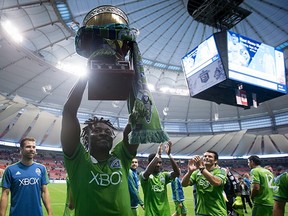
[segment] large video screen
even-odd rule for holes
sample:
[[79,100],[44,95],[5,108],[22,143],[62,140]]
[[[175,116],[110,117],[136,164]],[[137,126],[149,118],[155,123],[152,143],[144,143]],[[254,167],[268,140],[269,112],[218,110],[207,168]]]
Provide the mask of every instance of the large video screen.
[[285,72],[284,57],[283,52],[275,49],[275,48],[257,41],[250,39],[246,37],[230,31],[227,31],[227,40],[228,62],[228,75],[229,79],[230,79],[250,84],[269,89],[283,93],[287,93],[286,84]]
[[226,79],[225,71],[224,71],[221,59],[217,49],[214,36],[212,35],[195,48],[186,54],[182,59],[182,66],[183,68],[191,97],[205,90]]

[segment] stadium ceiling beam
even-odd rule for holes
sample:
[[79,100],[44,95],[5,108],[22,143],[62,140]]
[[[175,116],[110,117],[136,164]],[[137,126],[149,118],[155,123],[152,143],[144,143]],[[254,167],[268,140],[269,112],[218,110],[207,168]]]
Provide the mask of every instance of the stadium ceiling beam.
[[15,5],[7,7],[3,7],[1,8],[2,12],[6,10],[9,10],[17,8],[20,9],[18,8],[28,7],[36,5],[36,6],[38,5],[42,5],[44,3],[50,3],[50,0],[39,0],[39,2],[27,3],[19,4],[19,0],[18,2],[17,0],[18,4],[16,5]]
[[272,125],[272,131],[277,133],[277,128],[275,118],[275,116],[271,108],[270,103],[269,101],[265,101],[267,102],[263,104],[265,104],[266,111],[267,109],[268,114],[271,118],[272,122],[271,121]]

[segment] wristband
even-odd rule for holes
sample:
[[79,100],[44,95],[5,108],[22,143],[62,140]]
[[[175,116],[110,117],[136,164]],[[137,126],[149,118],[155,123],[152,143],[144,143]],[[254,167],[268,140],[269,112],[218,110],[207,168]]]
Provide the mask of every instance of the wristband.
[[206,167],[199,167],[200,172],[202,173],[205,168]]

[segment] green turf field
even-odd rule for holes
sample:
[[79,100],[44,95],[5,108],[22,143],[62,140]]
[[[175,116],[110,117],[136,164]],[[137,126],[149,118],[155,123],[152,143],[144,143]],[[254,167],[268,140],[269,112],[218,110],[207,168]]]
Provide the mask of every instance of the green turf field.
[[[53,211],[53,215],[56,216],[62,216],[65,203],[66,193],[66,184],[56,184],[52,183],[48,185],[49,187],[50,196],[51,200],[51,204]],[[186,199],[185,204],[188,209],[188,213],[187,216],[194,216],[194,208],[192,192],[192,187],[188,187],[184,188],[185,197]],[[168,189],[168,195],[170,203],[171,214],[173,213],[174,209],[174,204],[172,200],[172,197],[171,188],[169,184]],[[140,216],[144,216],[144,211],[139,206],[139,214]],[[251,210],[248,205],[248,214],[245,215],[251,215]],[[288,209],[286,206],[286,211],[285,216],[288,216]],[[46,212],[44,210],[44,215],[47,216]],[[7,216],[8,216],[8,212],[7,211]],[[141,193],[142,195],[142,191],[140,191]]]

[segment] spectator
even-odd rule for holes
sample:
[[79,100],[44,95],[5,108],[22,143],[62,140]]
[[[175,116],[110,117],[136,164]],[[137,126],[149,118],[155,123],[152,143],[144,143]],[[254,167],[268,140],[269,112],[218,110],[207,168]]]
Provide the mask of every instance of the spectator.
[[264,168],[268,170],[273,174],[274,172],[272,166],[268,165],[264,166]]
[[244,173],[243,175],[243,179],[247,186],[248,186],[249,190],[250,190],[251,183],[250,174],[248,173]]
[[196,215],[213,215],[211,216],[227,215],[226,205],[225,200],[223,194],[224,190],[224,186],[227,180],[226,171],[218,167],[218,154],[214,151],[210,150],[204,153],[203,159],[199,156],[195,156],[193,159],[189,160],[188,171],[185,175],[182,180],[182,186],[184,187],[191,186],[196,184],[197,190],[197,198]]
[[233,215],[234,213],[233,208],[233,204],[235,200],[236,196],[236,195],[239,191],[239,181],[238,181],[230,170],[231,169],[227,167],[226,169],[222,168],[223,169],[226,171],[227,175],[227,180],[224,186],[224,191],[226,195],[227,199],[226,203],[227,211],[228,215]]
[[0,167],[0,181],[1,183],[2,179],[4,173],[4,169],[1,169]]
[[172,143],[169,141],[166,146],[166,152],[170,160],[173,170],[172,172],[161,172],[162,165],[162,161],[161,157],[162,151],[162,144],[159,145],[158,149],[156,154],[150,154],[148,158],[149,163],[145,171],[140,174],[140,180],[144,195],[145,215],[146,216],[160,215],[163,216],[171,216],[170,210],[167,193],[167,184],[171,182],[173,178],[179,177],[180,174],[178,166],[171,155]]
[[131,208],[134,216],[137,216],[138,214],[138,207],[139,203],[143,210],[144,208],[144,203],[140,197],[139,192],[139,186],[140,184],[137,172],[138,164],[138,160],[137,158],[133,158],[129,172],[128,180],[130,197],[131,204]]
[[250,190],[246,183],[244,181],[242,177],[239,177],[239,183],[240,181],[239,185],[243,206],[245,213],[247,213],[246,203],[246,201],[252,210],[252,208],[253,207],[250,197]]
[[248,158],[248,166],[249,166],[251,170],[250,174],[251,174],[252,181],[251,190],[251,198],[254,204],[252,210],[252,215],[255,216],[271,216],[273,211],[273,194],[274,176],[270,171],[261,167],[261,161],[259,157],[255,155],[253,155]]
[[123,140],[116,145],[111,152],[113,141],[115,137],[113,129],[115,129],[109,120],[100,119],[96,117],[89,119],[84,123],[88,125],[82,129],[82,133],[80,135],[80,125],[77,116],[77,111],[80,105],[87,82],[87,78],[80,78],[76,85],[73,89],[63,109],[62,127],[61,134],[61,142],[64,155],[64,160],[66,169],[69,176],[75,205],[75,215],[87,216],[122,215],[128,216],[132,215],[128,185],[128,179],[129,169],[131,165],[131,160],[135,157],[138,145],[130,145],[128,141],[128,135],[131,130],[129,123],[125,128],[123,134]]
[[285,172],[285,168],[282,166],[280,165],[276,167],[275,173],[275,177],[276,177],[280,175]]
[[33,159],[36,154],[36,140],[33,138],[23,138],[20,143],[20,153],[22,157],[20,161],[7,167],[4,173],[3,178],[1,183],[2,191],[1,201],[0,208],[0,215],[5,216],[7,210],[9,195],[11,191],[11,198],[10,215],[24,215],[43,216],[43,212],[41,202],[41,198],[43,202],[47,212],[48,216],[52,216],[52,211],[50,203],[50,198],[48,189],[47,185],[49,181],[46,169],[44,165],[34,162]]
[[242,210],[244,210],[243,203],[241,199],[241,196],[237,194],[240,194],[238,193],[237,192],[235,199],[234,198],[234,203],[232,205],[233,211],[233,215],[242,216],[244,215],[244,211]]
[[288,200],[288,173],[286,172],[285,172],[279,176],[275,179],[276,190],[274,194],[274,201],[275,199],[273,210],[273,216],[284,216],[285,211],[285,207],[286,203]]
[[[187,209],[184,202],[185,198],[184,193],[182,186],[181,179],[178,177],[175,178],[175,179],[171,181],[172,197],[173,200],[175,205],[175,213],[171,216],[186,216],[187,214]],[[181,173],[181,169],[179,169],[180,174]]]

